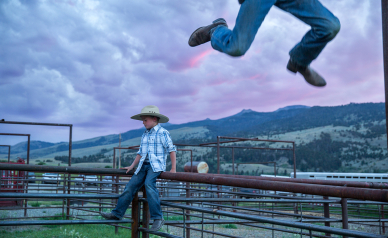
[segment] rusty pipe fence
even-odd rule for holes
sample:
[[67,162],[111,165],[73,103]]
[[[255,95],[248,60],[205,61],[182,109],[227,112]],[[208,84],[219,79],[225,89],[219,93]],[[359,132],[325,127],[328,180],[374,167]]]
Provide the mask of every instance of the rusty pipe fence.
[[[0,199],[57,199],[71,202],[65,204],[67,211],[71,210],[72,214],[66,211],[66,220],[29,220],[35,217],[22,217],[13,222],[6,218],[0,222],[0,226],[88,224],[105,224],[131,230],[132,237],[148,237],[149,233],[165,237],[188,237],[192,234],[196,237],[212,234],[228,237],[240,237],[228,234],[222,231],[214,230],[214,225],[229,224],[235,224],[241,226],[295,234],[313,237],[327,237],[331,234],[347,237],[384,237],[383,227],[388,220],[382,216],[382,205],[388,205],[388,191],[379,187],[375,188],[365,183],[354,183],[352,187],[348,187],[344,184],[331,185],[331,181],[317,180],[307,182],[319,182],[319,184],[311,184],[299,179],[287,179],[267,177],[263,178],[248,176],[184,173],[175,173],[163,172],[159,178],[165,181],[175,181],[179,184],[171,188],[183,194],[173,197],[164,195],[168,193],[161,193],[161,201],[166,222],[167,232],[152,232],[147,228],[150,223],[145,190],[140,191],[138,196],[134,199],[130,208],[130,213],[125,216],[124,220],[101,220],[99,212],[114,208],[120,191],[117,187],[126,183],[115,180],[111,182],[103,181],[94,181],[98,186],[94,188],[76,187],[74,182],[87,183],[91,181],[79,180],[67,180],[68,176],[63,176],[62,185],[59,189],[60,193],[34,193],[30,185],[30,193],[0,193]],[[80,174],[116,176],[124,180],[133,174],[126,175],[124,170],[74,167],[41,166],[8,164],[0,164],[0,170],[10,170],[61,173],[65,175]],[[314,211],[318,214],[297,214],[289,213],[290,204],[296,203],[305,208],[326,204],[330,206],[333,217],[321,216],[319,209]],[[336,228],[329,226],[337,223],[342,224],[342,228],[347,228],[351,224],[368,224],[377,226],[380,230],[379,234],[368,233],[353,230]],[[349,219],[355,209],[359,209],[363,205],[367,205],[363,210],[371,210],[370,206],[379,207],[373,211],[381,217],[362,217],[354,219]],[[256,188],[264,193],[249,194],[253,199],[245,199],[239,198],[249,195],[229,188]],[[267,190],[304,194],[298,197],[273,195],[263,192]],[[170,227],[176,227],[182,230],[181,236],[168,234],[173,233]],[[214,190],[209,189],[209,185],[220,185],[221,189]],[[91,219],[80,212],[87,212],[94,214]],[[221,194],[220,198],[206,196],[213,193]],[[112,188],[103,188],[103,184],[111,184]],[[164,186],[160,186],[162,190],[169,187],[168,183]],[[325,198],[314,198],[313,196],[328,196]],[[315,225],[323,223],[330,225],[328,226]],[[188,188],[182,183],[189,183]]]

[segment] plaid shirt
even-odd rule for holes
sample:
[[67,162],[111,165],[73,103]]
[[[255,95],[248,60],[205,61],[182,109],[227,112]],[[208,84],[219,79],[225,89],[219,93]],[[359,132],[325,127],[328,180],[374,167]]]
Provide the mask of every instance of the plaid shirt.
[[168,131],[159,125],[147,130],[143,133],[139,150],[137,153],[142,156],[140,160],[139,165],[135,173],[136,174],[139,172],[147,155],[147,153],[152,168],[154,172],[165,171],[166,169],[166,162],[168,154],[173,151],[177,151],[175,146],[174,146]]

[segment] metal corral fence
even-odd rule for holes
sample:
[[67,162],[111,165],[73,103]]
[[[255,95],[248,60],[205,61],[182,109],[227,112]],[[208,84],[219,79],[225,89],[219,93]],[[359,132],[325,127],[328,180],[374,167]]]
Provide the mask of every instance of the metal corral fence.
[[[367,183],[314,180],[292,179],[216,174],[178,173],[163,172],[157,182],[160,192],[162,206],[167,228],[167,232],[152,232],[147,228],[151,224],[145,190],[143,188],[134,199],[123,220],[101,220],[100,211],[109,211],[115,207],[119,195],[132,174],[126,175],[125,170],[72,167],[40,166],[13,164],[0,164],[0,171],[20,171],[56,173],[61,175],[51,184],[40,184],[45,180],[36,176],[27,189],[26,185],[32,178],[21,178],[19,185],[24,185],[24,194],[6,192],[7,185],[1,187],[0,200],[19,200],[28,203],[57,200],[58,204],[54,209],[62,208],[63,220],[42,220],[41,217],[28,216],[28,211],[42,208],[38,206],[2,207],[1,210],[25,210],[24,216],[1,219],[0,226],[53,225],[84,224],[108,224],[116,227],[116,234],[120,228],[131,230],[132,237],[147,237],[151,234],[167,237],[201,237],[212,235],[224,237],[245,237],[242,235],[230,234],[218,228],[221,224],[239,226],[239,228],[250,227],[252,233],[260,229],[272,232],[272,236],[290,234],[312,237],[384,237],[385,231],[384,205],[388,204],[388,193],[386,184]],[[370,232],[363,232],[349,229],[349,223],[367,225],[375,230]],[[294,212],[295,204],[299,211],[298,215]],[[1,178],[2,182],[8,178]],[[272,191],[278,191],[277,195]]]

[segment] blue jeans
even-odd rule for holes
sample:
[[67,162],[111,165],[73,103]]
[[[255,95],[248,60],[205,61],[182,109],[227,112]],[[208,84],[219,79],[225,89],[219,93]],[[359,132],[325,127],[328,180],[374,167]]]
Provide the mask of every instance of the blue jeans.
[[141,168],[137,175],[133,175],[129,182],[127,184],[123,192],[120,196],[117,203],[116,208],[112,210],[112,214],[121,219],[124,215],[129,205],[132,201],[135,195],[144,184],[146,191],[147,199],[150,211],[151,219],[162,219],[163,215],[161,209],[159,196],[159,192],[156,187],[156,181],[157,177],[162,173],[160,172],[153,172],[151,165],[148,163],[143,163]]
[[334,15],[317,0],[245,0],[245,2],[241,5],[234,29],[231,30],[224,26],[219,26],[212,31],[211,44],[214,49],[232,56],[241,56],[245,54],[250,47],[254,39],[257,32],[269,10],[274,5],[283,10],[290,13],[302,21],[311,26],[311,30],[307,32],[299,43],[289,52],[291,60],[302,66],[306,66],[316,59],[328,42],[334,38],[340,29],[340,22]]

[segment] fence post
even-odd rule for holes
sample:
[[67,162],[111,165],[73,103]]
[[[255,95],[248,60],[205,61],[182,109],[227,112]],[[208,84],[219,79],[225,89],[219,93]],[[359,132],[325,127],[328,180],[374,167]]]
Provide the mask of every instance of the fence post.
[[[324,203],[324,217],[326,218],[330,218],[329,203]],[[330,227],[330,222],[325,222],[325,226]],[[326,196],[322,197],[326,200],[328,200],[328,196]],[[324,234],[327,236],[331,236],[331,234],[329,233]]]
[[139,209],[139,200],[138,193],[136,193],[132,202],[132,218],[133,222],[131,228],[132,232],[131,233],[131,238],[139,238],[139,234],[138,230],[139,224],[139,216],[140,218]]
[[[119,194],[119,191],[118,186],[119,188],[118,181],[119,181],[118,176],[112,176],[112,182],[115,181],[115,193],[118,194]],[[118,234],[118,228],[120,227],[116,226],[115,227],[115,234]],[[115,203],[117,204],[118,203],[118,199],[115,199]],[[112,184],[112,190],[114,186]]]
[[[348,211],[347,202],[347,198],[343,198],[341,199],[342,215],[342,229],[348,229]],[[345,236],[343,236],[343,238],[348,238]]]
[[[146,229],[148,229],[149,228],[150,216],[149,206],[148,201],[144,201],[143,203],[142,214],[142,227]],[[144,186],[143,186],[141,190],[143,194],[143,198],[146,199],[147,197],[146,190]],[[150,233],[142,232],[142,238],[149,238],[149,234]]]
[[[190,198],[190,183],[188,182],[186,182],[186,198]],[[186,238],[190,238],[190,228],[186,228]],[[188,220],[190,220],[190,211],[188,210],[186,210],[186,215],[187,213],[186,218]],[[190,227],[190,224],[187,224],[186,227]],[[189,201],[188,203],[187,201],[186,205],[190,205]]]
[[[382,219],[384,219],[384,205],[381,205],[381,211]],[[385,223],[383,220],[382,225],[382,231],[384,235],[385,233]]]
[[[24,175],[23,178],[24,176],[23,185],[23,193],[28,193],[28,171],[24,171]],[[24,217],[28,217],[27,216],[28,201],[26,198],[24,201]],[[19,172],[20,174],[20,171]]]
[[[66,220],[69,220],[70,212],[70,201],[69,197],[66,201]],[[70,190],[71,182],[70,184],[71,179],[70,174],[68,174],[67,183],[67,193],[70,194]],[[66,175],[64,172],[64,186],[66,182]]]

